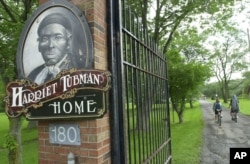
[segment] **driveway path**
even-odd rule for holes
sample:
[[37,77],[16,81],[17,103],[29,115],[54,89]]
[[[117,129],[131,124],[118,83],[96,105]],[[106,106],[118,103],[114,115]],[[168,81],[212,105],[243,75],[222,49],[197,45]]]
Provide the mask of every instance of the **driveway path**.
[[204,119],[205,130],[204,128],[204,144],[202,150],[201,164],[229,164],[230,159],[229,154],[230,148],[236,147],[241,148],[246,148],[246,147],[250,148],[250,117],[239,114],[238,122],[236,123],[231,120],[230,111],[225,109],[223,111],[222,115],[223,115],[221,128],[215,123],[213,110],[212,109],[212,103],[202,100],[200,101],[201,105]]

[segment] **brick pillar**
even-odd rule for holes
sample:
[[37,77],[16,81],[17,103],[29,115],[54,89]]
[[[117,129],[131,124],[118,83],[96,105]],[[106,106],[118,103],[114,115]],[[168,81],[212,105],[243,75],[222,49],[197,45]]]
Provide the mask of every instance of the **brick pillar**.
[[[39,145],[38,149],[39,153],[39,164],[67,164],[67,156],[71,151],[75,156],[76,164],[107,164],[111,163],[110,154],[111,150],[110,143],[110,132],[109,117],[109,113],[106,113],[103,118],[95,119],[90,119],[88,120],[84,119],[80,121],[52,121],[54,120],[39,121],[38,126],[38,139]],[[71,2],[75,4],[79,9],[83,11],[88,22],[90,27],[93,39],[94,45],[95,65],[95,69],[107,70],[107,40],[106,35],[107,37],[106,20],[105,22],[106,14],[106,0],[72,0]],[[51,144],[49,141],[49,124],[57,124],[55,123],[64,124],[78,124],[80,128],[81,144],[80,146],[65,145]],[[41,4],[47,0],[40,0]]]

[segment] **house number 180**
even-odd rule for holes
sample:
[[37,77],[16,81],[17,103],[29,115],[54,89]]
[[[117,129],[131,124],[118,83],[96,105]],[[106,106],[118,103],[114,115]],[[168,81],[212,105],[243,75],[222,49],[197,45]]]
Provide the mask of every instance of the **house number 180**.
[[79,128],[77,124],[50,124],[49,127],[49,133],[50,143],[62,144],[67,145],[80,145],[80,132]]

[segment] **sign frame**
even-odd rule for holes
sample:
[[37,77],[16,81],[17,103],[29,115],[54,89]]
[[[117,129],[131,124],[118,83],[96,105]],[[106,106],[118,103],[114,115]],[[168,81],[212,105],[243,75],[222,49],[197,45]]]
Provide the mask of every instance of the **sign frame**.
[[[78,70],[73,69],[61,72],[56,79],[54,79],[46,83],[41,85],[37,85],[33,83],[28,80],[17,80],[13,82],[9,83],[6,89],[7,95],[5,98],[6,106],[6,113],[10,118],[14,118],[23,115],[29,120],[52,119],[60,119],[85,118],[97,118],[101,117],[106,113],[107,107],[107,101],[108,91],[110,88],[110,78],[111,74],[107,71],[97,70]],[[60,105],[67,102],[68,106],[70,103],[75,104],[74,109],[71,107],[69,108],[70,112],[63,112],[63,105]],[[80,99],[76,97],[81,97],[82,99],[78,100]],[[57,112],[57,108],[59,112]]]
[[32,14],[31,18],[26,22],[19,41],[17,54],[16,55],[16,60],[18,76],[19,79],[28,79],[34,82],[34,80],[29,78],[29,73],[35,68],[43,63],[43,58],[38,49],[38,39],[39,37],[37,33],[40,24],[44,18],[50,15],[55,13],[59,13],[66,16],[70,22],[72,30],[72,41],[69,48],[72,54],[76,66],[70,68],[85,69],[94,69],[94,52],[92,36],[88,23],[84,15],[74,4],[64,0],[51,0],[44,3],[38,7],[36,11]]

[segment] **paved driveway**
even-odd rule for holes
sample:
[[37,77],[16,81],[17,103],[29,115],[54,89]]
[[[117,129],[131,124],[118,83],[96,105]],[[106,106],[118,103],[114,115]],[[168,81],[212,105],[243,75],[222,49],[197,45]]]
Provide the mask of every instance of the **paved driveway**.
[[220,128],[215,122],[214,119],[214,114],[212,108],[212,103],[202,100],[200,101],[201,105],[204,119],[205,128],[204,131],[204,144],[202,150],[201,164],[229,164],[230,159],[229,154],[230,148],[239,147],[246,148],[246,147],[250,148],[250,117],[239,114],[238,122],[236,123],[231,120],[230,111],[225,109],[224,108],[223,113],[222,124]]

